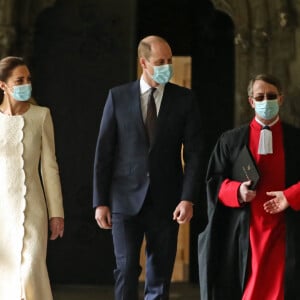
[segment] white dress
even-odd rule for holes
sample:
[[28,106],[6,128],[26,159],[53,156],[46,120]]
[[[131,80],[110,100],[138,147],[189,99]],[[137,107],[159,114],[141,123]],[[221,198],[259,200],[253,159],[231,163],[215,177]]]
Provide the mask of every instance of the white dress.
[[30,104],[29,110],[22,115],[10,116],[0,113],[0,300],[19,300],[23,298],[27,300],[53,300],[46,265],[46,253],[48,237],[48,220],[52,217],[64,217],[61,188],[58,168],[56,160],[53,127],[51,115],[48,108]]

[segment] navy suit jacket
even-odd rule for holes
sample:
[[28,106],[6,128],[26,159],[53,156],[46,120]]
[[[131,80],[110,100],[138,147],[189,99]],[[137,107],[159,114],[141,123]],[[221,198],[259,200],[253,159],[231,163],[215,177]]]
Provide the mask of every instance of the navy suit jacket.
[[[156,134],[153,145],[149,146],[141,111],[140,88],[140,81],[139,80],[110,89],[104,109],[97,142],[94,165],[93,196],[93,207],[106,205],[111,208],[112,213],[119,213],[131,215],[137,214],[141,208],[150,184],[151,190],[151,197],[158,212],[172,216],[173,211],[180,200],[196,201],[197,181],[199,181],[199,169],[201,150],[201,130],[199,116],[199,108],[191,90],[170,83],[166,83],[158,117]],[[184,155],[185,167],[183,172],[181,161],[181,149],[184,144]]]

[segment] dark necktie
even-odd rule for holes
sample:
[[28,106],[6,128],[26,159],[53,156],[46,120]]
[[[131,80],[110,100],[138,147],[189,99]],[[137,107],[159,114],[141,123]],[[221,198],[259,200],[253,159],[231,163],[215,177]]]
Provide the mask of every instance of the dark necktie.
[[153,95],[156,89],[157,88],[151,88],[151,89],[148,100],[147,109],[147,114],[146,116],[145,125],[147,132],[149,143],[151,145],[152,145],[155,133],[156,126],[157,114],[155,102],[154,95]]

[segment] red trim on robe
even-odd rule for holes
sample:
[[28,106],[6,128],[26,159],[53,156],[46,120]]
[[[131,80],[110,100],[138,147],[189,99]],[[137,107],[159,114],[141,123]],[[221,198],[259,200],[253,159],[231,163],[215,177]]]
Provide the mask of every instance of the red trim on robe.
[[238,200],[238,191],[241,184],[240,182],[229,180],[231,179],[225,179],[222,183],[220,188],[219,195],[218,194],[219,199],[225,206],[232,207],[240,207],[240,204]]
[[296,210],[300,210],[300,182],[297,183],[284,190],[284,194],[288,202],[292,209]]

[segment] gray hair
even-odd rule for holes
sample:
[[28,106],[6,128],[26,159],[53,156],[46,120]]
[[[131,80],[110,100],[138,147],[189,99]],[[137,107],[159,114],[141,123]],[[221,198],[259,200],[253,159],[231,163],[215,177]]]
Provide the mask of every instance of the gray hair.
[[255,76],[249,81],[248,90],[248,96],[253,96],[253,86],[255,81],[260,80],[275,86],[277,88],[280,95],[282,94],[282,86],[280,80],[274,76],[269,74],[259,74]]

